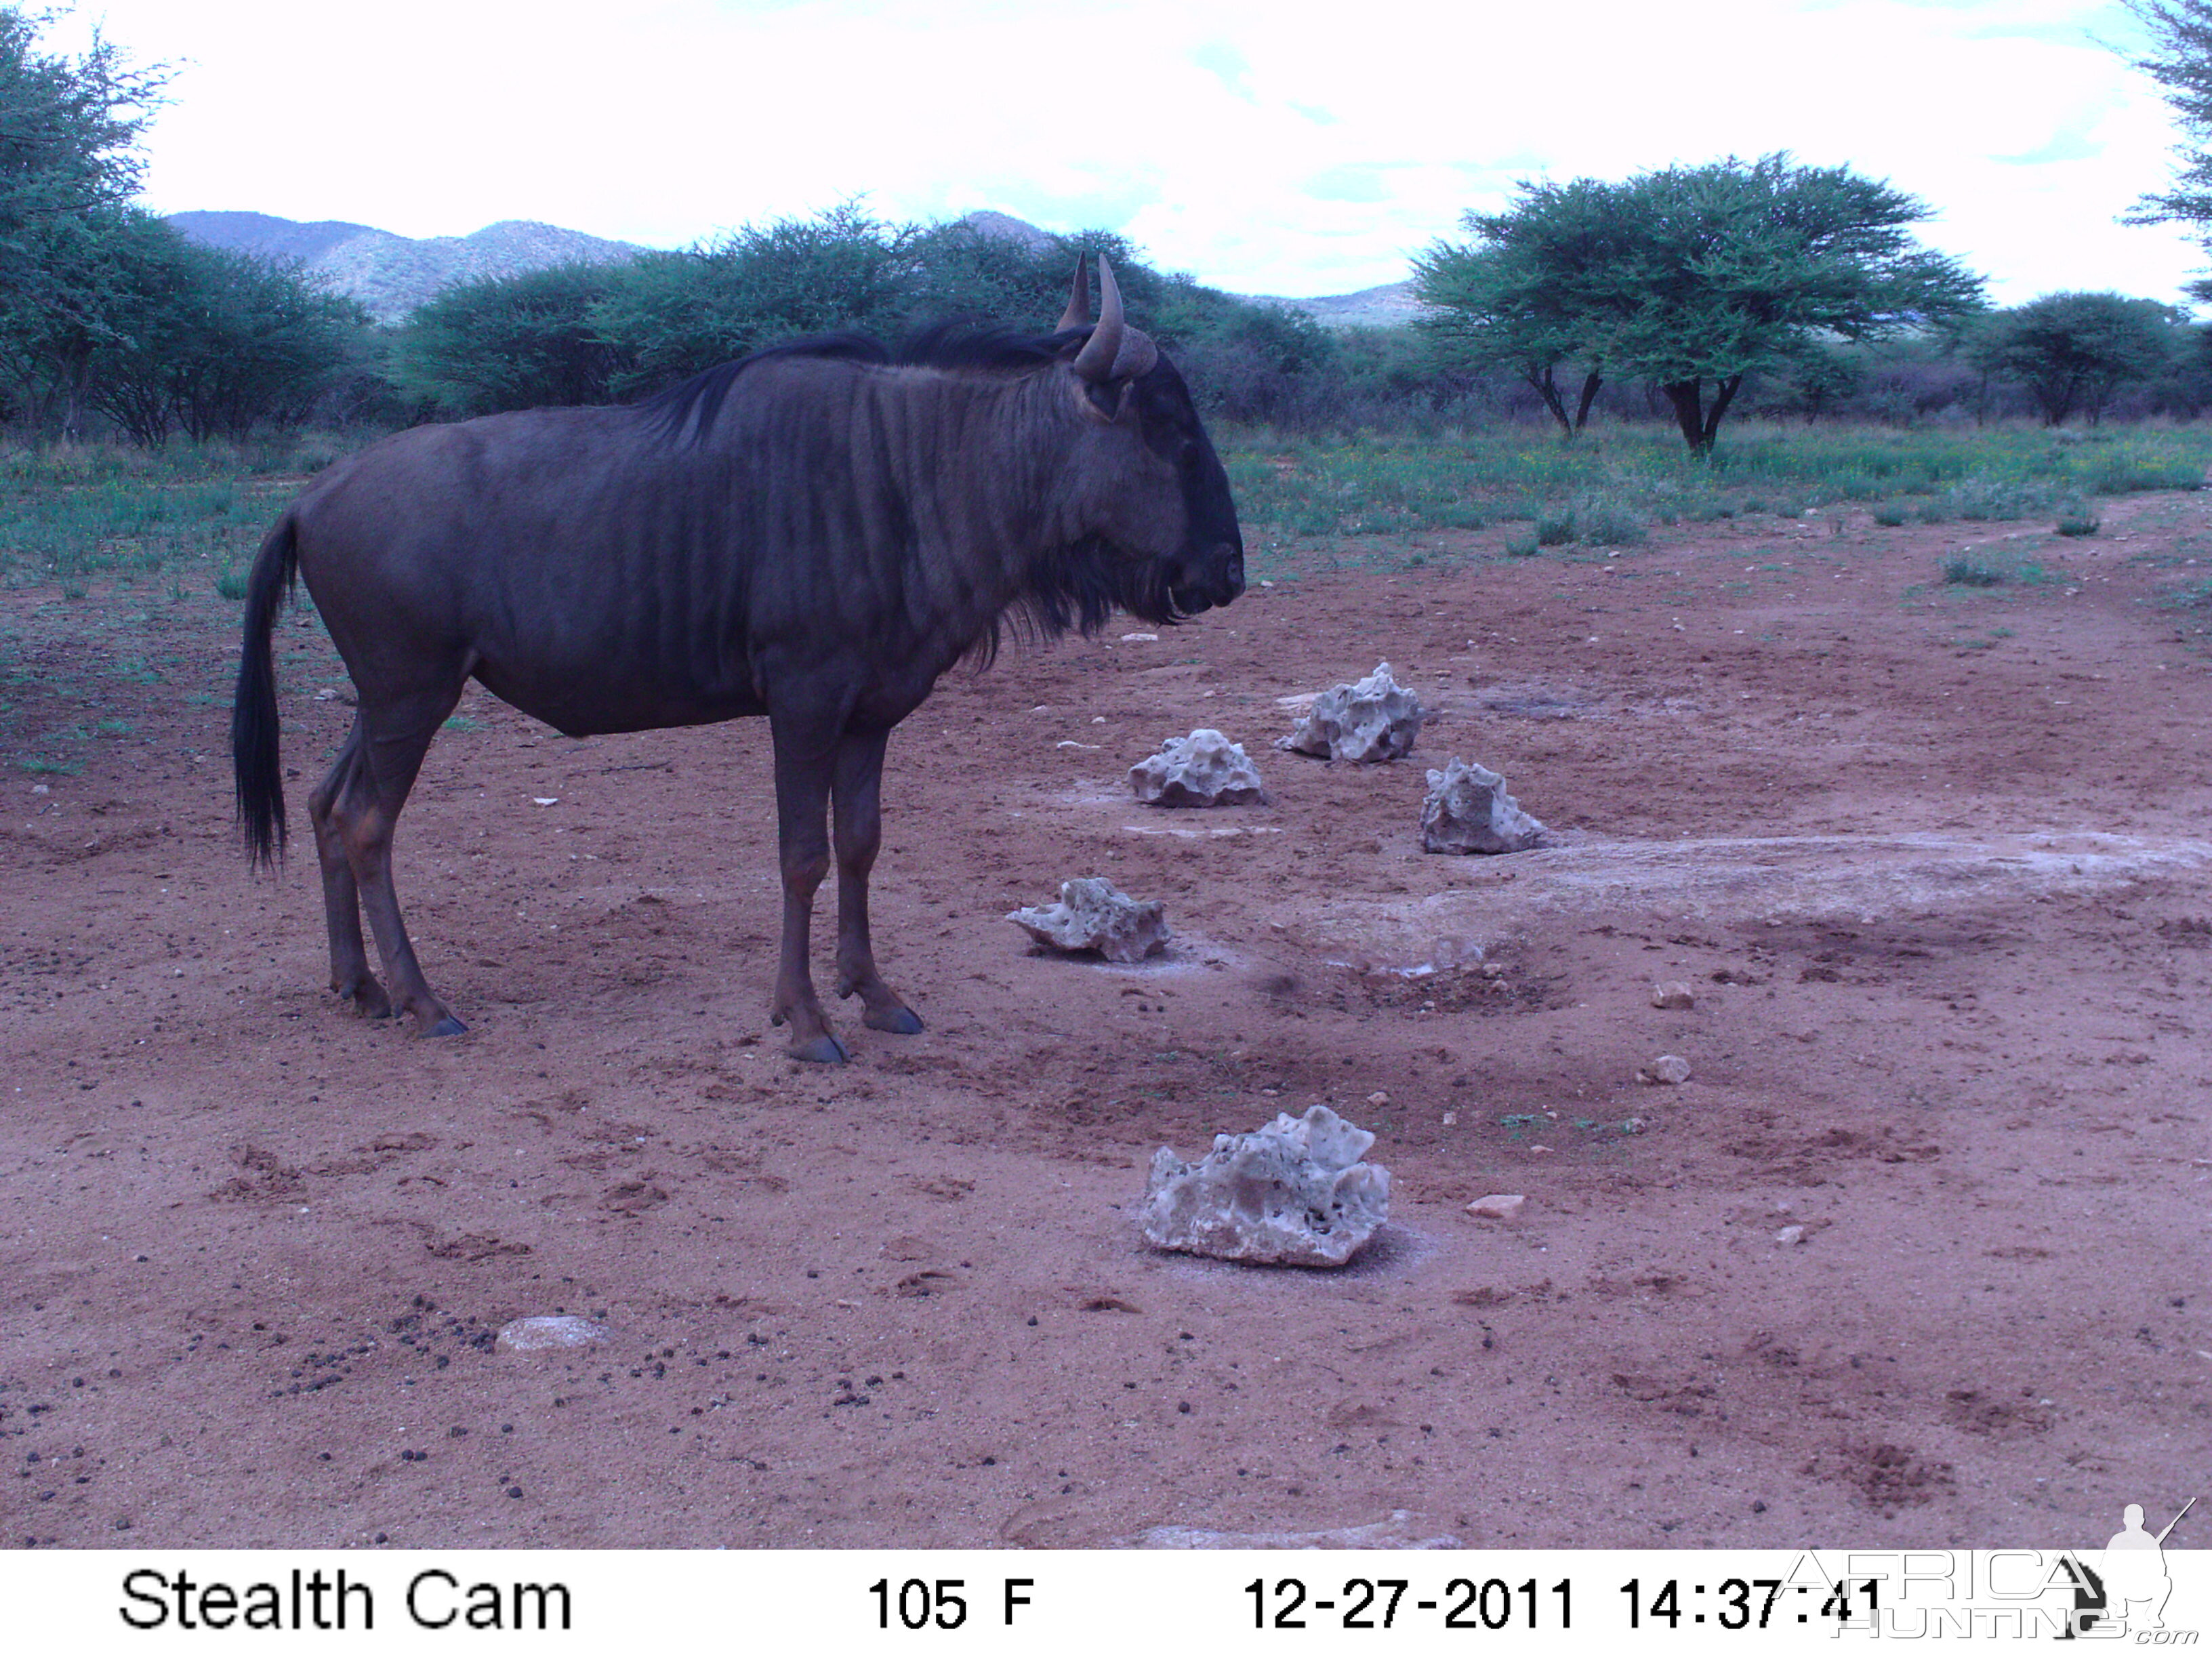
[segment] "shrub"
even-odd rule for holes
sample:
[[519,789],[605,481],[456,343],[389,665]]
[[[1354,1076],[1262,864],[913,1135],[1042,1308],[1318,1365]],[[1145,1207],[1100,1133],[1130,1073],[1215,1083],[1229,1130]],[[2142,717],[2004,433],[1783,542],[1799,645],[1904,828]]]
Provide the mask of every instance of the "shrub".
[[1644,519],[1613,496],[1585,493],[1575,498],[1567,515],[1576,540],[1590,546],[1629,545],[1643,542],[1648,531]]
[[1986,560],[1961,554],[1948,559],[1943,567],[1943,577],[1946,584],[1984,587],[1996,586],[2007,580],[2007,573],[1999,566]]

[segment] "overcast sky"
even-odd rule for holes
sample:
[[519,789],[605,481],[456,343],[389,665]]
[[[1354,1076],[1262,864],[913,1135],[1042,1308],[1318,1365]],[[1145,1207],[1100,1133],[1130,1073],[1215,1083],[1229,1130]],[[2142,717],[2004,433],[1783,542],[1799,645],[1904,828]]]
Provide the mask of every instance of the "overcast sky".
[[1806,163],[1846,163],[1921,197],[1935,211],[1921,234],[1990,276],[2000,304],[2061,289],[2110,289],[2169,301],[2206,257],[2172,230],[2122,228],[2115,216],[2169,176],[2172,132],[2154,88],[2102,43],[2136,38],[2120,6],[2087,0],[1567,0],[1282,6],[1279,0],[1146,0],[1068,7],[994,0],[89,0],[48,40],[66,46],[94,19],[140,63],[167,60],[177,70],[149,144],[148,204],[354,221],[415,237],[464,234],[500,219],[530,219],[660,247],[861,195],[880,216],[935,218],[992,207],[1060,231],[1098,225],[1128,234],[1159,264],[1238,292],[1336,294],[1403,278],[1411,254],[1455,229],[1462,212],[1499,208],[1519,178],[1620,177],[1648,167],[1787,149]]

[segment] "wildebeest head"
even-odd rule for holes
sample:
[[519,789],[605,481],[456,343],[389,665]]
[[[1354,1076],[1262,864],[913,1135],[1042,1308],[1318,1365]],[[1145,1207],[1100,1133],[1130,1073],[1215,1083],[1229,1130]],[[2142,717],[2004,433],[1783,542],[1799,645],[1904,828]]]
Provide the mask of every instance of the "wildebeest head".
[[1059,573],[1074,586],[1108,586],[1113,602],[1147,622],[1171,623],[1234,600],[1245,588],[1241,534],[1226,475],[1178,372],[1148,336],[1127,323],[1109,263],[1100,256],[1100,319],[1091,327],[1087,271],[1079,259],[1069,305],[1058,327],[1068,338],[1062,373],[1083,426],[1067,486],[1073,498],[1066,504],[1086,533],[1081,561],[1091,568]]

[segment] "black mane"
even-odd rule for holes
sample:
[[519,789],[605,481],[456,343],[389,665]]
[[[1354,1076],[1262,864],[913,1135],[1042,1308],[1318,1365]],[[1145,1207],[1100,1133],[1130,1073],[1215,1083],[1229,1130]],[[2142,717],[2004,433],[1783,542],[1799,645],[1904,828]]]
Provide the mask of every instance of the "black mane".
[[805,357],[850,361],[885,366],[934,368],[1001,373],[1031,368],[1058,359],[1088,337],[1087,328],[1038,336],[956,317],[911,333],[894,349],[873,336],[856,331],[834,332],[781,343],[712,368],[631,405],[672,441],[688,434],[696,443],[711,429],[732,385],[751,366],[773,358]]

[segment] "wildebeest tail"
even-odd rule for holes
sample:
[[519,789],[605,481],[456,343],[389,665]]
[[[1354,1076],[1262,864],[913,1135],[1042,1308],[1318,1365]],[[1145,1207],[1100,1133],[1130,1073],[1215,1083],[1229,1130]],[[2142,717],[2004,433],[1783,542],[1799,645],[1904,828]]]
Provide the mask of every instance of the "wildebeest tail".
[[232,714],[231,737],[238,812],[252,862],[270,865],[283,854],[287,836],[279,744],[279,721],[270,640],[277,612],[288,592],[297,584],[297,550],[294,521],[288,512],[265,539],[251,573],[246,597],[240,664]]

